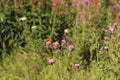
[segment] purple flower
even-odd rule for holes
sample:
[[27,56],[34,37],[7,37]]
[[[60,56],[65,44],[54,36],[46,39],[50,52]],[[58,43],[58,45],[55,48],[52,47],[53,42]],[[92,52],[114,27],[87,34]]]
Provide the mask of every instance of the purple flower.
[[104,46],[103,48],[104,50],[108,50],[108,46]]
[[47,46],[45,47],[50,47],[51,46],[51,42],[49,41],[47,41],[45,45]]
[[64,46],[66,44],[66,40],[64,38],[61,42],[61,46]]
[[53,64],[55,63],[55,60],[53,59],[49,59],[48,63],[52,65]]
[[74,49],[74,45],[69,45],[69,50],[71,53]]
[[58,48],[56,51],[57,54],[60,54],[61,52],[60,48],[59,50]]
[[120,9],[120,5],[118,4],[116,4],[112,6],[113,10],[115,10]]
[[75,68],[78,69],[79,69],[80,65],[81,64],[75,64]]

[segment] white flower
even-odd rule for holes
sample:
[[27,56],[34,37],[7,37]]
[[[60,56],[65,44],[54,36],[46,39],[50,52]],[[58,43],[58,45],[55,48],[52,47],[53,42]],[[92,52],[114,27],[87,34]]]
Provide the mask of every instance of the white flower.
[[68,34],[70,32],[68,31],[70,30],[66,29],[63,31]]
[[26,17],[22,17],[18,20],[23,21],[27,20],[27,18]]
[[36,26],[32,26],[32,29],[36,29],[38,27]]

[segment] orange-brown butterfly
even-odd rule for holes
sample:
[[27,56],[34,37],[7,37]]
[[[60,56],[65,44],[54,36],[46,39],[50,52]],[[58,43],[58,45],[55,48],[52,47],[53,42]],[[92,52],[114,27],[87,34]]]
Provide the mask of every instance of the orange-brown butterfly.
[[52,43],[54,42],[54,38],[50,37],[46,40]]

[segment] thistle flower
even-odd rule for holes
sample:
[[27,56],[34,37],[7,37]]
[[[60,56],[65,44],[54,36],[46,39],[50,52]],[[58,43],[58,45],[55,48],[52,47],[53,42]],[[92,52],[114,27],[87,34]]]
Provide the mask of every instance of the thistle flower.
[[92,0],[85,0],[85,3],[88,4],[92,2]]
[[64,38],[61,42],[61,46],[64,46],[66,44],[66,40]]
[[108,37],[106,35],[104,38],[104,41],[107,41],[108,39]]
[[108,50],[108,46],[104,46],[103,48],[104,50]]
[[49,41],[47,41],[45,45],[47,46],[45,47],[50,47],[51,46],[51,42]]
[[60,48],[59,50],[58,48],[56,51],[57,54],[60,54],[61,52]]
[[78,70],[80,66],[80,64],[75,64],[74,66],[76,67],[74,68]]
[[78,6],[78,2],[72,2],[72,7],[76,8]]
[[110,30],[105,30],[105,33],[110,33]]
[[113,10],[117,10],[120,9],[120,5],[118,4],[114,4],[112,7]]
[[71,53],[74,49],[74,45],[69,45],[68,50],[69,48],[69,50]]
[[57,41],[52,44],[52,45],[54,49],[58,49],[60,46],[59,42]]
[[117,28],[117,23],[115,23],[117,22],[113,23],[113,27],[116,28]]
[[56,62],[55,61],[54,59],[49,59],[48,63],[52,65]]
[[116,41],[116,37],[113,37],[112,40],[114,43]]

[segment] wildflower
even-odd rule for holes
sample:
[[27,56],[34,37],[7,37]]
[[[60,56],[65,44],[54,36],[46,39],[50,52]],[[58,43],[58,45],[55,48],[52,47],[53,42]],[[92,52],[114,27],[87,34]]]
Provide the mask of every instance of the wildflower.
[[55,60],[53,59],[49,59],[48,63],[52,65],[53,64],[55,63]]
[[51,42],[49,41],[46,42],[46,47],[50,47],[51,46]]
[[114,10],[120,9],[120,5],[118,4],[114,4],[112,7],[113,11]]
[[103,48],[104,50],[108,50],[108,46],[104,46]]
[[115,28],[112,26],[110,26],[109,29],[111,32],[112,34],[114,32]]
[[60,54],[61,52],[60,48],[59,50],[58,48],[56,51],[57,54]]
[[113,27],[116,28],[117,28],[117,23],[113,23]]
[[116,41],[116,37],[113,37],[112,40],[114,43]]
[[69,31],[69,29],[65,29],[64,32],[64,34],[67,38]]
[[74,49],[74,45],[69,45],[69,50],[71,53]]
[[92,0],[85,0],[85,3],[88,4],[92,2]]
[[66,44],[66,40],[64,38],[61,42],[61,46],[64,46]]
[[105,30],[105,33],[110,33],[110,30]]
[[80,64],[75,64],[74,66],[76,67],[74,68],[78,70],[80,66]]
[[54,49],[58,49],[60,46],[58,41],[57,41],[52,44]]
[[37,28],[37,26],[33,26],[30,28],[35,29]]
[[27,20],[27,18],[26,17],[22,17],[18,20],[23,21]]
[[76,8],[78,6],[78,2],[72,2],[72,7]]
[[82,22],[85,23],[89,20],[89,13],[87,12],[83,15],[82,20]]
[[108,37],[106,35],[104,38],[104,41],[107,41],[108,39]]

